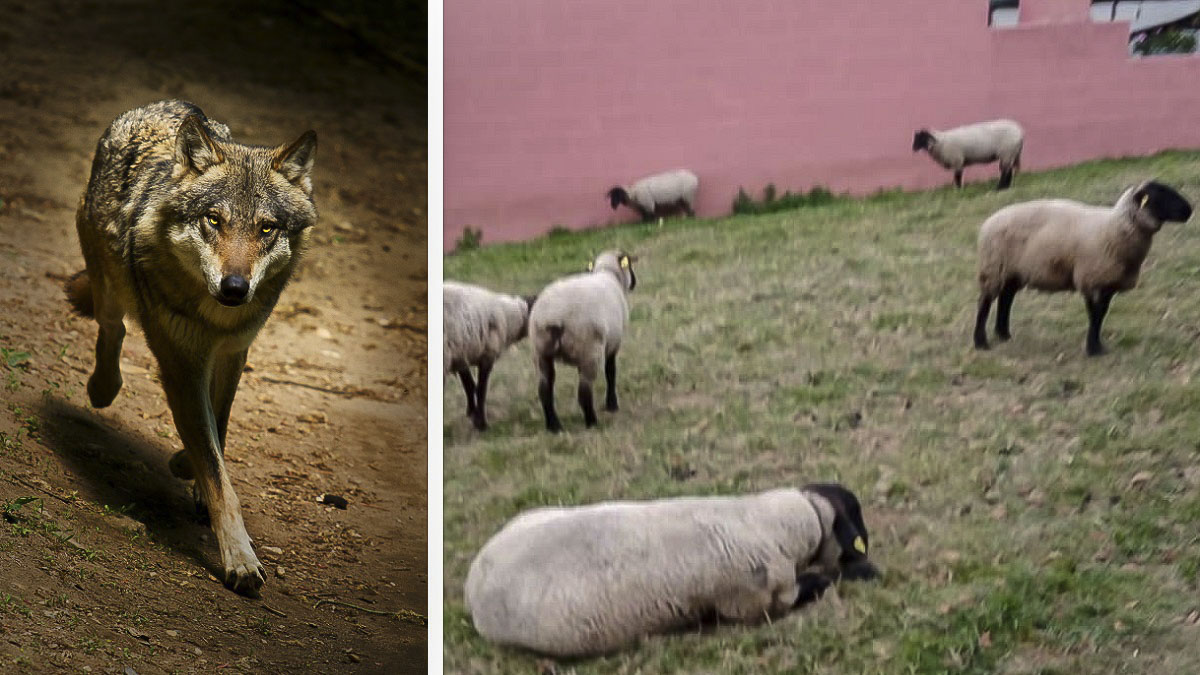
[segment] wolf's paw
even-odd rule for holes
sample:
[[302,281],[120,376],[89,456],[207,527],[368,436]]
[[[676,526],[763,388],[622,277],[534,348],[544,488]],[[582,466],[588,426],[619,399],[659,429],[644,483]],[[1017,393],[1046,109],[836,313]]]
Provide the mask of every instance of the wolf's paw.
[[121,389],[123,381],[118,369],[114,375],[105,375],[98,371],[93,373],[87,384],[87,390],[91,405],[95,408],[104,408],[111,404]]
[[185,450],[179,450],[170,458],[168,466],[171,474],[177,478],[184,480],[194,480],[194,475],[192,467],[187,457]]
[[259,597],[261,587],[265,584],[266,575],[265,570],[247,543],[244,549],[239,549],[231,555],[224,556],[224,585],[237,593],[251,597]]

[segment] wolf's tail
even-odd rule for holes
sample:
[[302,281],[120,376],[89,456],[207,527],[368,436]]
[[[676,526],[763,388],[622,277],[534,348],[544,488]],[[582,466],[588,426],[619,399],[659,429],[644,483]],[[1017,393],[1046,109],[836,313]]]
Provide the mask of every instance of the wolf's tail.
[[84,317],[94,317],[94,304],[90,281],[86,269],[73,274],[66,282],[64,286],[68,301],[75,312]]

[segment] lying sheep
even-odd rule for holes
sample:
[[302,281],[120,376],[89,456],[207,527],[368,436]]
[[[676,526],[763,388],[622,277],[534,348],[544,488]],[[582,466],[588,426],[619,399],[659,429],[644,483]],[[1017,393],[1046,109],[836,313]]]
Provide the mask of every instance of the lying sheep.
[[698,187],[698,177],[690,171],[681,169],[650,176],[639,180],[630,187],[615,186],[608,191],[607,195],[613,209],[623,204],[637,211],[645,222],[652,221],[655,217],[669,215],[682,209],[689,217],[694,217],[694,207],[696,194]]
[[1011,185],[1014,172],[1019,167],[1023,141],[1023,129],[1013,120],[1002,119],[968,125],[942,131],[922,129],[914,133],[913,152],[925,149],[931,157],[943,167],[954,171],[954,182],[957,187],[962,187],[962,173],[965,166],[999,161],[1001,176],[996,190],[1003,190]]
[[[478,286],[446,280],[443,284],[443,330],[444,378],[450,371],[458,374],[467,397],[467,412],[476,428],[484,431],[487,427],[485,408],[488,378],[495,363],[508,347],[526,336],[530,311],[536,297],[520,297],[497,293]],[[472,380],[470,366],[478,366],[478,384]]]
[[980,297],[974,335],[976,349],[988,349],[986,324],[992,300],[999,298],[995,327],[998,340],[1010,339],[1009,318],[1014,295],[1025,286],[1049,292],[1077,290],[1083,295],[1090,320],[1085,349],[1090,357],[1104,352],[1099,332],[1114,293],[1135,288],[1141,266],[1150,248],[1152,239],[1165,221],[1187,222],[1192,211],[1190,203],[1171,187],[1151,180],[1125,191],[1114,207],[1099,207],[1068,200],[1039,200],[1011,205],[997,211],[982,224],[978,240]]
[[575,366],[579,370],[578,401],[583,411],[586,427],[593,427],[597,422],[591,386],[603,364],[607,388],[605,410],[618,411],[616,388],[616,357],[628,323],[629,307],[626,295],[637,283],[632,264],[637,258],[619,250],[603,252],[589,265],[589,272],[565,277],[552,283],[541,292],[529,318],[529,329],[539,381],[538,391],[548,430],[558,433],[563,428],[554,408],[555,360]]
[[645,636],[697,625],[709,618],[751,623],[777,616],[820,595],[836,578],[869,579],[880,574],[867,557],[869,540],[856,495],[838,484],[813,484],[801,489],[778,489],[747,496],[668,499],[642,502],[609,502],[570,508],[539,508],[518,515],[486,543],[471,564],[465,585],[465,602],[477,632],[489,640],[560,657],[594,656],[623,648]]

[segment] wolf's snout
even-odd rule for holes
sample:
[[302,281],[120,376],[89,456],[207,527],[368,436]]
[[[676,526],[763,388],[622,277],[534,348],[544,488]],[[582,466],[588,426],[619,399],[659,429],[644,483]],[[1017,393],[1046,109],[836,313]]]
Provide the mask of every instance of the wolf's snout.
[[219,288],[220,294],[217,299],[223,304],[227,306],[236,306],[241,304],[245,301],[250,289],[248,281],[243,277],[239,275],[229,275],[222,278]]

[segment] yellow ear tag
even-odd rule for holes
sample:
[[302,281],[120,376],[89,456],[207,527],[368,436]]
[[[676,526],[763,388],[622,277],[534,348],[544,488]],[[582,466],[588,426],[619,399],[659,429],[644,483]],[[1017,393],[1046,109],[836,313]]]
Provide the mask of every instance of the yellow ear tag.
[[592,271],[594,270],[594,262],[589,261],[587,265],[587,271],[591,272]]
[[854,549],[863,554],[867,554],[867,549],[865,543],[861,537],[856,537],[853,542]]
[[619,262],[620,267],[624,269],[628,269],[630,265],[630,261],[628,256],[622,256]]
[[1140,205],[1140,208],[1145,208],[1146,205],[1148,201],[1148,195],[1143,195]]

